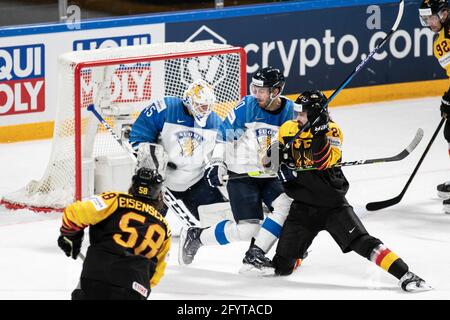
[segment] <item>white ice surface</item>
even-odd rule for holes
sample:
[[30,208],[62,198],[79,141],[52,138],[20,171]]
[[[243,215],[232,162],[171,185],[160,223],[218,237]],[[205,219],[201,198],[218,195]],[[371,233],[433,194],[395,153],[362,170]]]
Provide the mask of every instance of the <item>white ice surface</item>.
[[[347,197],[370,233],[381,240],[407,263],[411,269],[434,287],[433,291],[414,294],[403,293],[397,285],[397,279],[367,260],[354,253],[343,254],[327,233],[321,232],[310,247],[311,252],[298,271],[289,277],[260,279],[241,276],[237,273],[248,243],[236,243],[220,247],[201,247],[192,265],[185,267],[177,265],[178,238],[174,239],[165,276],[151,294],[151,299],[181,299],[186,300],[219,299],[450,299],[450,216],[442,212],[442,201],[436,198],[436,185],[450,179],[450,163],[447,153],[447,144],[441,131],[400,204],[378,212],[366,212],[365,203],[387,199],[399,194],[417,163],[439,122],[439,97],[334,108],[331,114],[344,130],[344,161],[394,155],[407,146],[420,126],[425,132],[423,140],[408,158],[400,162],[343,168],[351,186]],[[26,210],[9,211],[0,206],[0,299],[68,299],[77,282],[81,269],[81,262],[68,259],[56,245],[60,223],[60,214],[37,214]],[[23,187],[31,179],[40,179],[49,158],[51,143],[47,141],[0,144],[0,195]]]

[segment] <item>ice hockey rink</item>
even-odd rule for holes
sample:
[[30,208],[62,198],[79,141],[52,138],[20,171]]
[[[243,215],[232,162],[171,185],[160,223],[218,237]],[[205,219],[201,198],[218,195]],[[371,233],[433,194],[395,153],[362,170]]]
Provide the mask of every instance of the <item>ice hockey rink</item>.
[[[349,167],[343,169],[350,183],[348,198],[370,233],[380,239],[409,265],[411,270],[427,281],[435,289],[429,292],[405,293],[399,288],[395,278],[369,261],[352,252],[344,255],[326,232],[321,232],[310,248],[309,256],[292,276],[280,278],[250,278],[239,275],[238,271],[248,243],[235,243],[227,246],[201,247],[192,265],[185,267],[177,264],[178,238],[174,238],[165,276],[151,294],[150,299],[167,300],[238,299],[261,299],[278,300],[301,299],[450,299],[450,253],[450,215],[443,214],[441,201],[436,196],[436,185],[450,179],[450,162],[447,152],[447,144],[441,132],[432,146],[419,171],[401,202],[389,208],[374,212],[366,212],[365,205],[369,202],[392,198],[400,193],[437,127],[440,120],[439,113],[440,97],[411,100],[391,101],[330,109],[331,116],[344,130],[344,144],[343,161],[383,157],[397,154],[410,143],[419,127],[425,131],[423,140],[408,158],[398,162]],[[0,206],[0,299],[70,299],[70,293],[77,284],[82,265],[81,261],[67,258],[57,246],[61,214],[38,214],[25,210],[9,211]],[[50,154],[51,140],[0,145],[0,195],[23,187],[31,179],[40,179],[45,169]],[[83,253],[89,243],[85,237]],[[180,226],[172,219],[175,229]],[[273,248],[268,257],[273,256]]]

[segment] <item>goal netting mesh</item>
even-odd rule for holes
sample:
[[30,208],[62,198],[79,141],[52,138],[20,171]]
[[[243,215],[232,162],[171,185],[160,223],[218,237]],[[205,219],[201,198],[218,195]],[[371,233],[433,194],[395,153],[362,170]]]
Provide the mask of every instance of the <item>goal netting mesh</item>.
[[61,210],[75,200],[88,197],[97,192],[90,178],[95,167],[95,161],[106,155],[125,154],[121,146],[87,108],[91,103],[104,118],[118,136],[122,136],[127,126],[132,124],[142,109],[149,105],[151,99],[172,96],[182,97],[184,91],[192,81],[202,78],[213,86],[216,97],[216,102],[213,109],[222,119],[246,92],[246,57],[243,48],[205,42],[193,43],[165,43],[117,48],[72,52],[61,55],[58,61],[58,88],[53,88],[57,95],[57,106],[51,153],[48,165],[41,180],[34,180],[20,190],[3,196],[1,203],[11,208],[27,208],[37,211]]

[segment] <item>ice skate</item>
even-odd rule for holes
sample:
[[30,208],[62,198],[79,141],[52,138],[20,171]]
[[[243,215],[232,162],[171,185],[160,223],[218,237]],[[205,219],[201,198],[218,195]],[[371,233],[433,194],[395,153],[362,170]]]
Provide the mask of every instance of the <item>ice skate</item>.
[[447,199],[443,201],[443,210],[445,214],[450,214],[450,199]]
[[200,235],[203,229],[198,227],[191,227],[189,228],[183,228],[180,235],[180,239],[178,257],[178,261],[180,265],[187,265],[191,264],[198,250],[202,245],[200,239]]
[[408,272],[399,280],[399,285],[402,289],[403,290],[407,292],[416,292],[427,291],[432,290],[432,287],[428,285],[425,281],[413,273],[412,272]]
[[439,198],[446,200],[446,199],[450,199],[450,181],[447,181],[447,182],[440,184],[437,187],[437,194]]
[[254,276],[270,276],[275,274],[275,269],[271,260],[265,256],[265,254],[263,250],[254,244],[254,240],[253,238],[249,249],[248,249],[243,260],[243,264],[239,271],[239,273],[243,275]]

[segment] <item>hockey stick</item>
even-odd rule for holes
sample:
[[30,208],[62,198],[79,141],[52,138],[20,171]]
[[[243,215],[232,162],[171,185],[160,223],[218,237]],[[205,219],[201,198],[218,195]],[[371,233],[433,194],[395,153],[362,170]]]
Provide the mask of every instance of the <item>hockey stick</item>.
[[[415,149],[422,139],[424,134],[423,129],[419,128],[417,131],[415,136],[409,145],[399,153],[395,156],[387,157],[353,161],[343,162],[338,163],[331,167],[341,167],[362,165],[380,163],[399,161],[405,158]],[[250,177],[267,178],[273,178],[278,176],[272,171],[254,171],[250,172],[238,174],[232,174],[224,176],[224,180],[232,180]],[[296,171],[306,171],[317,170],[317,168],[312,166],[297,168]]]
[[134,154],[134,151],[130,145],[122,140],[114,131],[111,127],[106,121],[98,112],[95,108],[93,104],[90,104],[87,108],[87,110],[93,113],[94,115],[98,120],[119,144],[128,152],[135,163],[137,162],[137,160]]
[[415,175],[428,152],[436,137],[445,121],[445,118],[442,118],[430,141],[411,175],[408,180],[406,184],[400,194],[393,198],[387,200],[375,202],[371,202],[366,205],[366,209],[369,211],[374,211],[389,207],[399,203],[406,192]]
[[[165,187],[163,197],[164,203],[175,212],[177,216],[182,222],[188,226],[192,226],[196,224],[201,225],[198,221],[187,208],[183,202],[178,199]],[[128,152],[130,156],[136,164],[137,160],[134,151],[129,143],[125,142],[118,136],[104,119],[98,112],[95,108],[93,104],[92,104],[87,107],[87,110],[92,112],[99,121],[109,132],[118,143],[122,146],[124,150]]]
[[[402,18],[404,9],[404,0],[400,0],[398,14],[395,22],[392,28],[388,34],[383,38],[381,42],[377,44],[373,50],[368,54],[366,58],[361,61],[358,65],[352,72],[344,81],[333,93],[328,99],[326,103],[322,106],[321,113],[325,110],[326,107],[336,96],[353,78],[367,63],[378,51],[387,41],[397,29],[400,22]],[[291,146],[294,141],[299,137],[301,133],[305,131],[317,123],[322,115],[319,115],[312,123],[308,122],[299,130],[290,142],[286,143],[284,151],[287,151]]]

